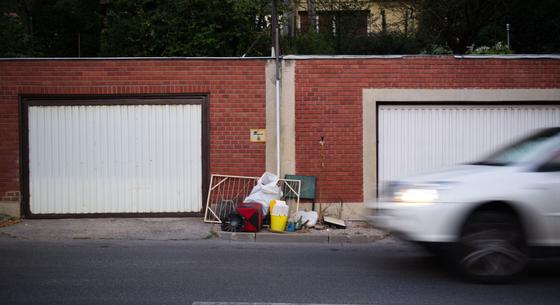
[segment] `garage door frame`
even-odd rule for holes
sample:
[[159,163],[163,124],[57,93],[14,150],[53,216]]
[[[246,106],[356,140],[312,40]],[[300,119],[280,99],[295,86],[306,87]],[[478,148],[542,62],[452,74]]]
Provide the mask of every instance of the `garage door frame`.
[[378,89],[364,88],[362,92],[362,133],[363,195],[364,202],[376,201],[377,195],[377,103],[392,103],[397,104],[410,103],[442,105],[452,103],[483,104],[494,103],[498,105],[505,105],[515,103],[530,104],[560,104],[560,89],[555,88],[545,89],[468,89],[464,88],[450,89],[432,89],[418,88],[396,89]]
[[[379,176],[379,157],[380,153],[379,138],[379,133],[380,129],[379,120],[380,108],[383,106],[499,106],[503,107],[510,106],[560,106],[560,102],[548,101],[542,101],[522,102],[517,101],[499,102],[491,101],[467,102],[463,101],[443,102],[416,102],[409,101],[405,102],[378,102],[376,105],[376,137],[377,141],[376,150],[376,164],[378,164],[376,168],[376,180],[379,184],[380,174]],[[379,196],[379,186],[377,186],[378,191],[376,196]]]
[[[109,96],[97,95],[20,95],[19,111],[20,115],[20,158],[21,162],[20,171],[20,191],[22,195],[21,205],[22,213],[25,218],[93,218],[116,217],[167,217],[190,216],[201,216],[205,208],[205,200],[208,188],[209,180],[209,122],[210,118],[209,109],[209,98],[207,94],[183,95],[113,95]],[[202,113],[201,124],[201,146],[202,158],[201,162],[202,194],[201,210],[197,212],[174,212],[152,213],[95,213],[73,214],[32,214],[30,207],[29,144],[29,124],[28,119],[29,107],[38,106],[113,106],[115,105],[200,105]]]

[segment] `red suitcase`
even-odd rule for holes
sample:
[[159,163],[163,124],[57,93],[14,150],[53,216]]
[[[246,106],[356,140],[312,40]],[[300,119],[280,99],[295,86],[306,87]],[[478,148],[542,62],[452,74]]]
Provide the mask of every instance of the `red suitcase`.
[[241,203],[237,206],[236,211],[245,218],[244,232],[257,232],[261,230],[263,218],[262,212],[262,208],[261,204],[253,202],[249,202],[247,203]]

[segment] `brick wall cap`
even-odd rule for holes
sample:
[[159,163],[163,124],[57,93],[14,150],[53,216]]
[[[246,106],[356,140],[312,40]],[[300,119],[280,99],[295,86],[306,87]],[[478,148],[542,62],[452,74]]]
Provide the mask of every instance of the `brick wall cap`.
[[289,55],[281,57],[286,60],[305,60],[326,59],[330,60],[335,59],[392,59],[415,58],[444,58],[467,59],[560,59],[560,54],[516,54],[494,55],[425,55],[422,54],[418,55]]
[[[421,54],[417,55],[288,55],[282,56],[282,59],[289,60],[309,60],[324,59],[328,60],[337,59],[392,59],[415,58],[431,58],[452,57],[456,59],[556,59],[560,59],[560,54],[515,54],[493,55],[426,55]],[[70,61],[121,60],[125,61],[130,60],[271,60],[275,57],[58,57],[54,58],[50,57],[23,57],[21,58],[0,58],[0,61],[51,61],[55,60],[64,61]]]
[[107,60],[264,60],[275,59],[272,57],[23,57],[21,58],[0,58],[0,61],[51,61],[55,60],[64,61],[84,61]]
[[[296,60],[317,59],[330,59],[328,60],[335,59],[401,59],[408,55],[287,55],[282,57],[283,59],[288,60]],[[418,54],[413,56],[419,56]]]
[[506,54],[502,55],[459,55],[453,56],[457,59],[560,59],[560,54]]

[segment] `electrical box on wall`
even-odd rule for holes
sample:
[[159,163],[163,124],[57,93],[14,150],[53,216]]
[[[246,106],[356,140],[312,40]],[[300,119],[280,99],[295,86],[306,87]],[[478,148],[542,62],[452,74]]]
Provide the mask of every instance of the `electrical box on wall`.
[[266,129],[250,129],[250,141],[253,142],[266,142]]

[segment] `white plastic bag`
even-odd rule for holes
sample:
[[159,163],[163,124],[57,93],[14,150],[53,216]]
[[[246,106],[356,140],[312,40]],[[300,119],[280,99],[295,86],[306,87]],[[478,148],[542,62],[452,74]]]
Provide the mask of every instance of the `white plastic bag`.
[[289,212],[289,207],[286,203],[285,201],[277,200],[276,201],[276,202],[272,208],[271,212],[270,210],[272,216],[288,216]]
[[244,199],[244,202],[256,202],[262,205],[263,215],[267,215],[268,213],[270,202],[273,199],[280,199],[282,195],[282,191],[277,185],[279,180],[278,176],[268,172],[265,172],[258,180],[257,185],[254,186],[249,196]]
[[297,211],[294,216],[295,220],[298,220],[301,216],[301,222],[303,223],[307,222],[305,226],[307,227],[311,227],[315,226],[318,220],[318,213],[314,211],[308,211],[310,212],[304,211]]

